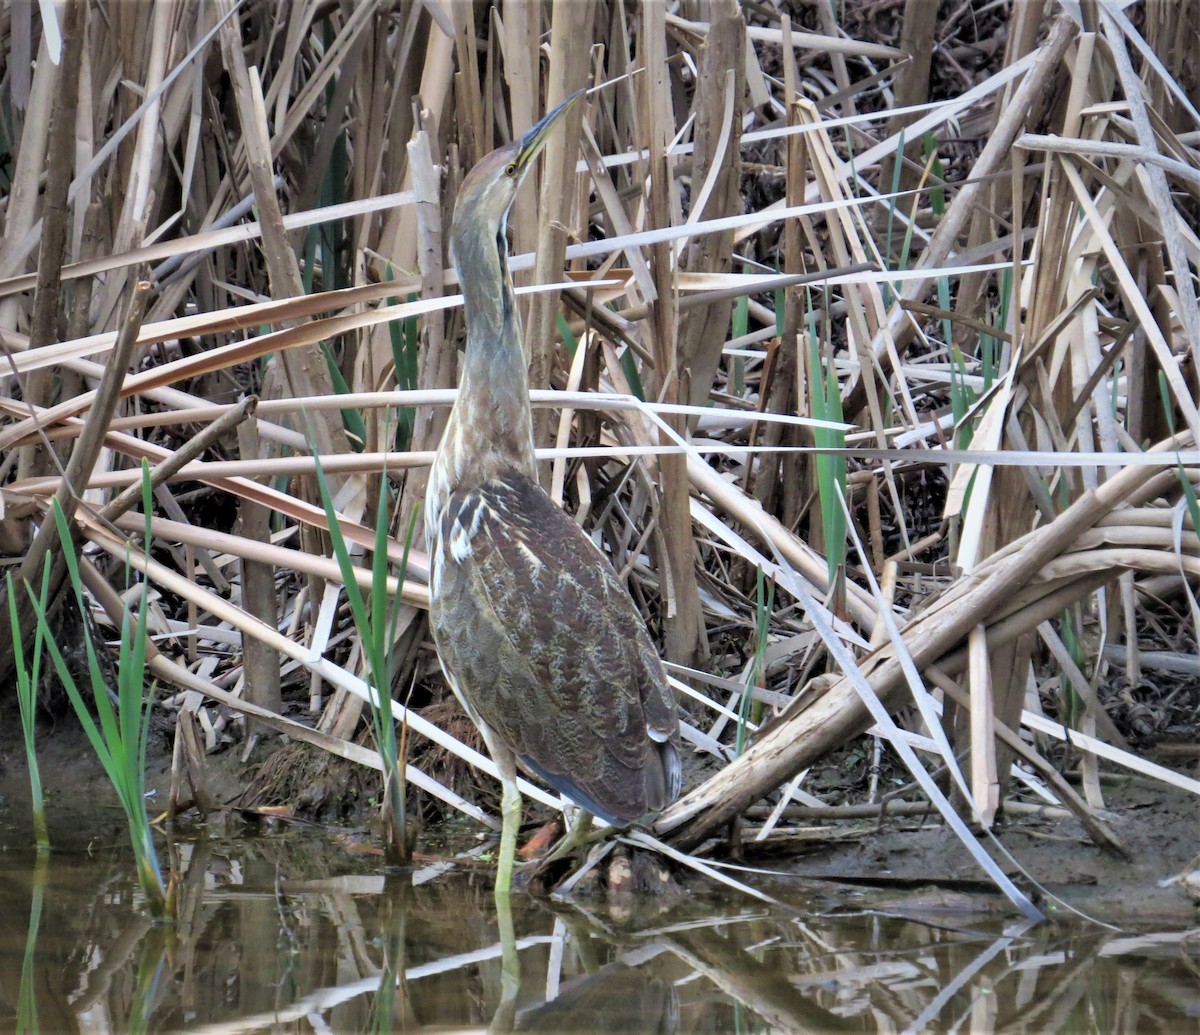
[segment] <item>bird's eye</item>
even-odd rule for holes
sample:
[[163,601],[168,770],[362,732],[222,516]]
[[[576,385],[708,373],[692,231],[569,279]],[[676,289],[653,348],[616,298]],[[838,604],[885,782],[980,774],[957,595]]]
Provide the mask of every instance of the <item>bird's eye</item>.
[[516,175],[517,167],[515,163],[510,162],[505,168],[505,174],[510,178]]

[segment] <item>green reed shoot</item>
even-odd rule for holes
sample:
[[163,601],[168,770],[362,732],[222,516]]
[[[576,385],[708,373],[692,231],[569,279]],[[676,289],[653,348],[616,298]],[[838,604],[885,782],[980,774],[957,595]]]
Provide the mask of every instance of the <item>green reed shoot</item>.
[[[731,316],[731,339],[743,338],[748,332],[749,326],[749,297],[743,294],[736,299]],[[744,395],[745,388],[745,356],[734,356],[732,367],[733,396],[740,398]],[[750,270],[748,266],[743,266],[743,272],[747,274]]]
[[[840,501],[847,494],[847,462],[844,455],[817,454],[815,458],[822,527],[829,577],[831,596],[835,595],[837,579],[843,578],[846,553],[846,517]],[[839,383],[831,348],[823,368],[813,308],[810,304],[808,323],[810,409],[812,417],[823,421],[842,422],[842,408]],[[845,449],[845,435],[843,431],[817,426],[813,431],[814,443],[818,449]],[[824,309],[828,314],[828,301]]]
[[[369,600],[365,599],[358,585],[346,542],[334,511],[333,498],[318,457],[314,453],[319,488],[329,528],[330,536],[359,638],[367,681],[375,691],[368,698],[377,748],[383,763],[384,788],[381,803],[381,816],[384,826],[386,863],[393,866],[408,865],[411,854],[407,833],[405,762],[401,757],[391,700],[392,648],[395,642],[400,606],[389,607],[387,587],[388,565],[388,498],[386,474],[381,481],[377,509]],[[401,560],[396,575],[403,581],[420,508],[412,513]]]
[[578,340],[575,334],[571,330],[569,324],[561,311],[556,316],[556,327],[569,356],[572,361],[574,359],[578,345]]
[[[1088,656],[1082,641],[1082,617],[1076,604],[1063,610],[1061,620],[1061,638],[1068,654],[1079,669],[1086,675],[1085,669],[1088,663]],[[1075,687],[1070,679],[1064,674],[1062,678],[1062,697],[1066,707],[1066,724],[1071,728],[1077,728],[1086,707],[1085,703],[1079,689]]]
[[[1078,605],[1069,605],[1062,610],[1060,620],[1060,636],[1067,651],[1081,672],[1085,670],[1087,659],[1082,643],[1082,617]],[[1063,711],[1063,722],[1070,728],[1077,728],[1086,706],[1079,690],[1064,673],[1061,681],[1060,694]],[[1065,512],[1070,506],[1069,487],[1067,479],[1063,478],[1057,483],[1057,501],[1051,493],[1051,501],[1056,504],[1059,513]]]
[[747,725],[749,721],[758,721],[762,712],[761,702],[754,702],[753,689],[761,685],[765,667],[765,656],[769,641],[770,622],[772,613],[775,584],[773,579],[767,580],[760,565],[756,570],[756,623],[753,659],[739,704],[738,721],[736,736],[735,753],[740,756],[744,747]]
[[[145,806],[145,761],[153,687],[148,695],[144,686],[148,632],[148,586],[142,579],[135,618],[127,610],[122,619],[117,664],[117,685],[115,710],[90,631],[84,634],[92,701],[84,699],[54,637],[44,603],[27,587],[53,665],[88,739],[114,787],[126,816],[140,885],[152,915],[157,919],[169,919],[175,907],[162,875]],[[67,519],[56,499],[51,505],[68,571],[69,583],[81,616],[88,614],[80,573]],[[152,500],[148,466],[143,460],[142,475],[145,520],[144,556],[149,559]]]
[[[349,407],[339,410],[352,447],[357,452],[362,452],[366,448],[367,436],[366,424],[360,411],[354,408]],[[329,372],[335,395],[350,395],[351,390],[335,360],[332,352],[326,342],[321,342],[319,346]]]
[[[396,386],[401,391],[414,390],[419,387],[418,365],[419,347],[419,333],[417,316],[411,316],[401,320],[393,320],[388,325]],[[395,440],[397,451],[403,451],[409,448],[415,423],[416,410],[412,407],[401,407],[397,409],[398,425]],[[418,300],[418,294],[410,293],[406,299],[410,303]],[[388,305],[398,304],[398,298],[388,297]],[[393,274],[389,263],[388,272],[390,278]]]
[[975,393],[966,381],[967,373],[965,359],[958,345],[950,343],[950,394],[951,408],[956,430],[956,446],[962,450],[968,447],[973,436],[974,425],[966,421],[967,414],[977,398]]
[[[347,235],[346,222],[341,219],[310,227],[305,240],[304,263],[301,276],[305,293],[312,294],[317,268],[321,270],[321,287],[328,292],[345,286],[344,263],[340,257],[344,251]],[[322,206],[337,206],[345,200],[345,173],[347,161],[344,131],[335,139],[326,173],[319,190],[318,203]],[[352,407],[340,410],[344,426],[354,451],[362,452],[367,446],[367,427],[360,411]],[[348,395],[351,391],[327,342],[321,342],[320,346],[336,395]]]
[[1191,519],[1194,533],[1200,540],[1200,503],[1194,489],[1183,465],[1179,463],[1177,469],[1179,475],[1188,513]]
[[[991,389],[1000,373],[1000,366],[1002,347],[999,337],[983,333],[980,337],[979,348],[980,371],[983,378],[983,389],[985,393]],[[1010,309],[1012,304],[1013,272],[1010,267],[1001,271],[998,303],[993,326],[1002,331],[1008,326]]]
[[[328,261],[327,242],[319,227],[314,226],[309,229],[305,244],[305,261],[302,278],[305,293],[312,294],[318,245],[322,248],[323,262]],[[339,411],[353,450],[360,452],[366,448],[367,436],[366,424],[359,409],[345,408]],[[348,396],[351,390],[343,375],[327,342],[321,341],[319,347],[326,364],[335,394]],[[328,279],[330,267],[323,267],[324,274]]]
[[[922,149],[928,171],[929,195],[931,210],[939,221],[945,213],[944,164],[936,155],[937,147],[937,138],[928,132],[922,135]],[[949,279],[945,276],[936,278],[936,287],[939,307],[944,311],[950,312],[950,292]],[[948,316],[942,319],[943,340],[950,343],[953,333],[952,322]]]
[[[5,575],[17,684],[17,693],[28,769],[36,843],[39,849],[48,848],[50,842],[46,820],[44,797],[35,744],[37,695],[40,682],[43,635],[41,625],[35,630],[32,657],[27,666],[24,654],[15,594],[15,586],[10,573]],[[43,608],[47,607],[51,562],[47,554],[39,596]]]
[[[940,219],[945,213],[946,207],[945,176],[945,167],[940,158],[933,157],[930,167],[930,183],[929,194],[931,209],[934,215]],[[922,135],[922,143],[923,155],[927,161],[936,153],[938,141],[936,136],[931,132],[927,132]]]

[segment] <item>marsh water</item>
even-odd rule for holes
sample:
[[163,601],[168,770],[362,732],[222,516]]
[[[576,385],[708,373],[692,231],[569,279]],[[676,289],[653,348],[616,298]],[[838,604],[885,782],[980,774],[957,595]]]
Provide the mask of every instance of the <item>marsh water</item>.
[[155,926],[142,909],[121,827],[64,836],[44,855],[19,843],[28,833],[0,814],[0,982],[0,1029],[52,1032],[167,1031],[221,1032],[472,1031],[507,1029],[559,1032],[1090,1031],[1197,1031],[1200,1027],[1200,931],[1167,923],[1117,929],[1050,922],[1032,926],[997,911],[932,908],[928,899],[912,899],[912,909],[868,907],[858,892],[807,899],[803,882],[776,881],[771,892],[790,903],[782,912],[713,888],[629,903],[561,904],[519,893],[512,902],[516,973],[507,968],[486,869],[448,871],[434,860],[386,880],[368,843],[325,831],[198,831],[165,845],[178,878],[179,922]]

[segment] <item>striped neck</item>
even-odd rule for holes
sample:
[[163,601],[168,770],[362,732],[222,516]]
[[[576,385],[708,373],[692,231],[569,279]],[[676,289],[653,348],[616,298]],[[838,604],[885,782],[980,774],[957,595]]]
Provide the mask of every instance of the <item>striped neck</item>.
[[[455,228],[454,249],[465,301],[467,342],[458,400],[453,408],[445,442],[459,442],[458,451],[479,461],[479,471],[455,471],[450,474],[456,484],[468,478],[481,481],[510,466],[536,480],[527,366],[507,262],[508,254],[504,221],[492,234],[485,228]],[[472,271],[469,277],[461,273],[464,268]]]

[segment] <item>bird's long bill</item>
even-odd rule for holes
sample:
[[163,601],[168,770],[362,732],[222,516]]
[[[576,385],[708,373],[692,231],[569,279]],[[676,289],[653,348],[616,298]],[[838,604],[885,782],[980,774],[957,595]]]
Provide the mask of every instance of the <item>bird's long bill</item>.
[[573,93],[532,127],[521,139],[516,162],[519,168],[524,169],[535,159],[544,145],[551,131],[555,125],[586,92],[586,88]]

